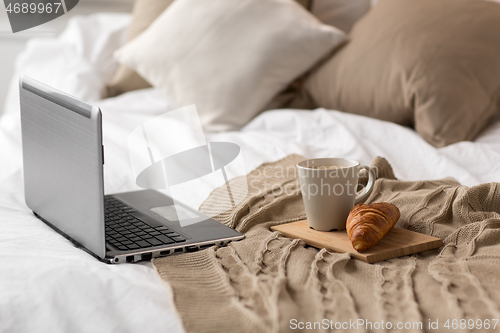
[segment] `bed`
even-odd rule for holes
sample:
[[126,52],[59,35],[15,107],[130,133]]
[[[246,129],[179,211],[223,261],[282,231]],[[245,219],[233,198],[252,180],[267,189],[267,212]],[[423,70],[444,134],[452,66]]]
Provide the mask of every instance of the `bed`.
[[[3,157],[0,166],[0,244],[1,251],[0,298],[0,332],[184,332],[183,325],[177,313],[169,285],[160,279],[150,263],[107,265],[76,248],[67,240],[39,221],[24,204],[19,108],[17,81],[19,74],[25,74],[99,106],[103,114],[103,130],[105,150],[105,193],[113,193],[138,189],[130,168],[130,160],[126,144],[129,132],[145,121],[177,107],[166,95],[154,88],[137,90],[101,101],[101,91],[117,66],[111,55],[125,42],[130,15],[118,14],[98,14],[72,19],[64,33],[58,39],[32,39],[18,59],[7,102],[0,119],[0,151]],[[206,132],[207,141],[227,141],[237,143],[241,148],[247,172],[266,162],[276,161],[290,154],[298,154],[308,158],[328,156],[345,156],[368,164],[377,156],[385,157],[391,164],[397,177],[406,180],[437,179],[452,177],[467,186],[500,181],[500,119],[496,118],[474,141],[464,141],[436,149],[411,128],[385,121],[323,108],[313,110],[287,109],[269,110],[260,114],[238,131]],[[197,209],[216,186],[208,181],[179,193],[179,200]]]

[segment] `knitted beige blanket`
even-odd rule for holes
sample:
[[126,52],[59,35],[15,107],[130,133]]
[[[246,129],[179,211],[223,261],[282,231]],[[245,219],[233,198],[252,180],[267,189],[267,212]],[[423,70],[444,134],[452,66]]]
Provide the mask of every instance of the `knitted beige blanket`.
[[222,247],[157,259],[153,262],[159,274],[172,288],[176,305],[187,332],[294,332],[310,329],[315,332],[500,332],[500,322],[494,326],[500,317],[500,186],[496,182],[468,188],[451,179],[428,181],[397,181],[389,164],[383,158],[376,158],[371,165],[377,168],[379,177],[366,203],[387,201],[399,207],[402,216],[396,226],[442,238],[445,245],[439,249],[372,264],[349,258],[349,254],[334,253],[307,246],[300,240],[291,240],[269,230],[270,226],[306,218],[294,165],[305,158],[293,155],[274,163],[264,164],[245,177],[230,181],[233,192],[243,188],[241,184],[249,184],[248,197],[234,209],[219,198],[225,194],[225,187],[215,190],[202,205],[200,210],[246,235],[245,239]]

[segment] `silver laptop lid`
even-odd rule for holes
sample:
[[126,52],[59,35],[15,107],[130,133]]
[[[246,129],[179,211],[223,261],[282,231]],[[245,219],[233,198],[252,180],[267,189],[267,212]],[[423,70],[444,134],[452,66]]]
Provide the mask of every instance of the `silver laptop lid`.
[[103,259],[106,253],[104,227],[103,152],[102,148],[101,111],[97,108],[23,75],[20,79],[20,93],[25,195],[26,204],[38,216]]

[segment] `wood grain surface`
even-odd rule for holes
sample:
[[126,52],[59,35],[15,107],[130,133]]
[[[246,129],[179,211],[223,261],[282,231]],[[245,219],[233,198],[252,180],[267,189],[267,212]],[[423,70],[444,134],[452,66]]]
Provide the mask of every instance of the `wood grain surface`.
[[437,248],[443,245],[442,239],[404,229],[395,227],[376,244],[372,247],[362,252],[356,251],[352,246],[346,231],[332,231],[328,232],[312,230],[308,225],[307,220],[295,222],[271,227],[271,230],[279,232],[285,236],[294,239],[301,239],[307,244],[319,248],[324,248],[330,251],[345,253],[343,252],[349,252],[352,257],[366,262],[371,263],[416,253]]

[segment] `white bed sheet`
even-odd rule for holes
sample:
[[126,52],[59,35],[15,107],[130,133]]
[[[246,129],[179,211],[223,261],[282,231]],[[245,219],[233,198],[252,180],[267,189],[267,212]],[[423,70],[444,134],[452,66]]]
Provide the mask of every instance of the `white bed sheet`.
[[[16,83],[14,78],[11,97],[0,120],[0,152],[2,156],[0,169],[0,332],[182,332],[183,328],[172,301],[172,293],[148,264],[105,265],[80,250],[34,217],[24,203],[19,115],[19,104],[16,98]],[[264,162],[274,161],[293,153],[310,157],[339,156],[353,158],[367,165],[376,156],[383,156],[392,164],[397,178],[409,180],[436,179],[450,176],[469,186],[500,180],[500,123],[496,122],[474,142],[463,142],[439,149],[429,146],[415,131],[390,123],[335,111],[319,109],[314,111],[276,110],[263,113],[238,132],[207,133],[208,141],[230,141],[240,145],[245,162],[245,169],[249,171]],[[113,21],[118,25],[95,24],[110,19],[104,14],[72,21],[71,30],[57,40],[33,41],[17,63],[18,73],[25,73],[84,99],[95,100],[113,65],[111,58],[112,50],[123,42],[123,32],[129,18],[125,16]],[[105,151],[105,192],[112,193],[137,189],[131,169],[126,143],[131,130],[143,122],[174,108],[167,98],[154,89],[145,89],[95,103],[102,109]],[[30,64],[37,61],[36,51],[52,48],[70,56],[81,79],[71,77],[72,67],[59,68],[57,64],[65,60],[64,56],[55,63],[49,61],[42,70]],[[193,207],[198,207],[214,188],[214,184],[207,182],[185,190],[178,198]]]

